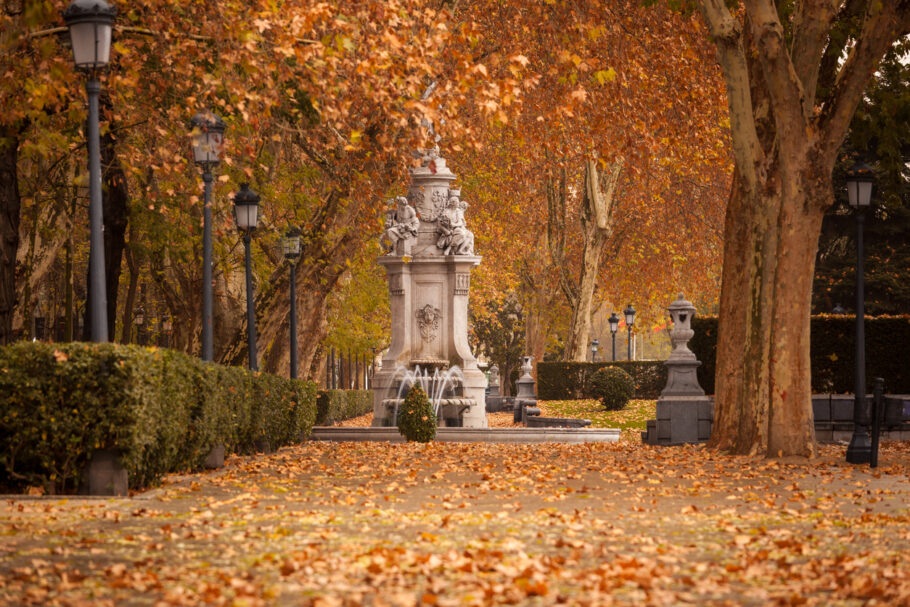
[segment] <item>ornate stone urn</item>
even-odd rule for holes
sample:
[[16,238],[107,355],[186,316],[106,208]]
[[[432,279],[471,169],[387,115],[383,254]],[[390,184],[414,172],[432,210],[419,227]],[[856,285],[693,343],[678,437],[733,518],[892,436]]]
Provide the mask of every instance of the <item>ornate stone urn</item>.
[[467,336],[468,322],[468,301],[471,271],[482,259],[473,253],[473,235],[467,228],[463,215],[468,205],[460,200],[460,191],[450,187],[456,177],[436,148],[421,152],[421,165],[410,170],[411,182],[406,197],[398,198],[396,210],[390,211],[382,241],[387,249],[377,262],[385,268],[389,285],[391,318],[391,344],[374,379],[374,426],[395,426],[395,402],[403,374],[418,368],[432,375],[435,370],[460,369],[460,377],[441,405],[440,418],[445,425],[460,425],[464,427],[486,427],[485,402],[486,379],[470,349]]
[[697,369],[701,364],[688,346],[689,340],[694,336],[694,332],[691,328],[691,321],[695,314],[696,310],[692,303],[684,299],[683,295],[679,294],[678,299],[671,303],[668,310],[673,325],[670,336],[673,349],[666,363],[668,374],[668,378],[666,386],[660,396],[701,396],[705,394],[698,382],[697,375]]

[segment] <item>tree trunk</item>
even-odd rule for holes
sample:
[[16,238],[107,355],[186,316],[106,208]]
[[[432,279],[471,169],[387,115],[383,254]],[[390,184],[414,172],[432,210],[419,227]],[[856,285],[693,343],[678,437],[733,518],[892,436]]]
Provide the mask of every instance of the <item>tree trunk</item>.
[[139,271],[133,255],[131,249],[127,248],[125,251],[125,257],[130,274],[126,301],[124,303],[123,311],[121,321],[121,336],[120,343],[125,344],[130,343],[133,314],[138,287]]
[[736,171],[725,228],[725,252],[717,357],[715,420],[710,445],[737,453],[812,456],[816,451],[812,413],[809,344],[812,280],[823,211],[833,202],[831,174],[838,152],[856,108],[881,56],[910,28],[910,7],[902,0],[883,0],[857,11],[861,4],[795,3],[793,17],[782,22],[777,7],[769,0],[746,0],[744,16],[732,14],[725,4],[716,0],[700,0],[700,8],[716,45],[727,88]]
[[0,345],[10,343],[12,339],[13,316],[17,304],[16,283],[17,255],[19,244],[19,232],[21,201],[18,186],[18,155],[20,128],[16,126],[6,127],[0,138]]
[[[811,404],[811,384],[809,346],[809,322],[817,236],[820,231],[824,205],[812,204],[805,192],[816,190],[813,196],[821,195],[814,186],[822,177],[805,184],[794,182],[764,188],[764,196],[751,198],[743,191],[742,184],[736,183],[731,195],[726,224],[725,257],[717,356],[715,421],[710,446],[742,454],[794,455],[813,456],[816,450]],[[768,181],[780,184],[781,176],[769,172]],[[775,212],[770,222],[765,212],[770,208]]]
[[587,160],[585,170],[581,223],[584,245],[579,280],[575,290],[577,297],[573,303],[572,318],[565,353],[566,360],[585,361],[591,325],[591,312],[595,289],[605,245],[612,229],[612,213],[616,190],[622,167],[621,161],[612,165],[612,172],[603,179],[599,177],[596,160]]

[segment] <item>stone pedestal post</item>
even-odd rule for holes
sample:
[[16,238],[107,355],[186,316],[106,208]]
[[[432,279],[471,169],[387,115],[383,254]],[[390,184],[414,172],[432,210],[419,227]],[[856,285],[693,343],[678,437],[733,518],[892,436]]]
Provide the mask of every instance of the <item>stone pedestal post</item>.
[[657,419],[649,421],[643,439],[647,444],[668,445],[704,442],[709,438],[713,419],[713,400],[706,396],[697,379],[697,369],[700,364],[695,355],[688,347],[688,341],[695,335],[690,325],[697,309],[681,295],[667,308],[674,326],[670,333],[673,350],[666,363],[668,374],[667,383],[657,402]]

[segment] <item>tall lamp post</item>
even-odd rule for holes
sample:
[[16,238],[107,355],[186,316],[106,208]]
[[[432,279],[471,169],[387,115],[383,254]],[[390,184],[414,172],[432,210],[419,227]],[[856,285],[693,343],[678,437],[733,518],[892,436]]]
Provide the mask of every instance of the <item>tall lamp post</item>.
[[202,361],[213,361],[213,307],[212,262],[212,226],[211,195],[213,180],[211,169],[219,164],[225,126],[221,118],[210,112],[201,112],[192,117],[192,142],[195,163],[202,167],[202,176],[204,184],[203,235],[202,315]]
[[628,360],[632,360],[632,346],[631,337],[636,311],[630,303],[627,308],[623,312],[627,328],[628,338],[627,349],[627,356]]
[[134,322],[136,326],[136,343],[141,346],[145,345],[144,342],[144,320],[145,322],[144,308],[140,306],[137,310],[135,315]]
[[846,454],[847,462],[857,464],[870,463],[872,450],[869,432],[870,417],[866,399],[864,317],[864,299],[863,234],[866,209],[870,206],[873,183],[872,168],[860,161],[853,165],[847,172],[847,188],[849,203],[855,210],[857,231],[856,304],[855,374],[854,429]]
[[611,312],[611,314],[608,320],[610,330],[612,339],[612,361],[616,362],[616,333],[617,333],[620,320],[615,312]]
[[243,233],[243,239],[245,251],[245,263],[248,333],[249,367],[251,371],[258,371],[254,301],[251,260],[251,236],[258,224],[258,205],[260,201],[259,195],[249,188],[248,184],[244,183],[234,197],[234,203],[235,219],[238,227]]
[[301,242],[299,229],[293,227],[282,239],[282,246],[284,257],[288,260],[290,268],[290,379],[298,379],[298,343],[297,324],[296,265],[300,255]]
[[88,102],[87,146],[89,165],[90,217],[89,289],[90,303],[91,341],[96,342],[108,341],[107,305],[105,267],[103,243],[103,223],[101,183],[99,118],[100,73],[108,66],[110,55],[111,35],[116,9],[102,0],[74,0],[63,13],[63,18],[69,31],[75,66],[87,74],[86,87]]
[[591,345],[592,358],[592,362],[596,362],[597,359],[596,359],[598,348],[600,344],[599,340],[596,338],[592,340]]

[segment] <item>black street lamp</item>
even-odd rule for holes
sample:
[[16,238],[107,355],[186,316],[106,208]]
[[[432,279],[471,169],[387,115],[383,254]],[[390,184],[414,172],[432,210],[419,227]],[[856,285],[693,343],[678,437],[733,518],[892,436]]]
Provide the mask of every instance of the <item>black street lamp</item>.
[[592,362],[596,362],[598,348],[600,344],[599,340],[596,338],[592,340],[591,345],[592,358]]
[[628,352],[627,356],[628,360],[632,360],[632,346],[631,337],[636,311],[630,303],[627,308],[623,311],[627,327],[628,337],[628,344],[627,342]]
[[212,226],[211,195],[213,180],[211,169],[219,164],[225,126],[221,118],[210,112],[201,112],[192,117],[192,143],[195,163],[202,167],[202,176],[204,184],[203,235],[202,317],[202,361],[213,361],[213,299],[212,256]]
[[135,315],[134,322],[137,328],[136,333],[136,343],[141,346],[144,345],[144,336],[143,329],[145,322],[144,308],[140,306],[137,310]]
[[857,230],[856,307],[855,372],[854,430],[846,455],[847,462],[857,464],[871,463],[872,450],[869,432],[870,416],[866,397],[865,364],[864,311],[863,229],[866,209],[870,206],[873,181],[872,168],[860,161],[853,165],[847,172],[847,188],[849,203],[855,210]]
[[293,380],[298,378],[298,342],[296,310],[297,306],[296,287],[296,266],[301,250],[300,230],[292,227],[282,239],[282,248],[284,257],[288,260],[290,267],[290,376]]
[[112,27],[117,10],[102,0],[74,0],[63,13],[63,18],[69,31],[75,65],[78,70],[86,72],[86,88],[88,99],[87,147],[89,164],[89,180],[90,202],[89,212],[90,226],[89,283],[91,338],[93,342],[108,342],[107,303],[103,235],[99,121],[99,96],[101,88],[99,75],[109,64]]
[[611,314],[608,320],[610,330],[612,339],[612,361],[616,362],[616,333],[617,333],[620,320],[615,312],[611,312]]
[[246,291],[247,299],[249,366],[251,371],[258,371],[254,301],[251,260],[251,236],[258,224],[258,206],[260,198],[245,182],[234,196],[234,208],[236,225],[243,233],[243,239],[245,251]]

